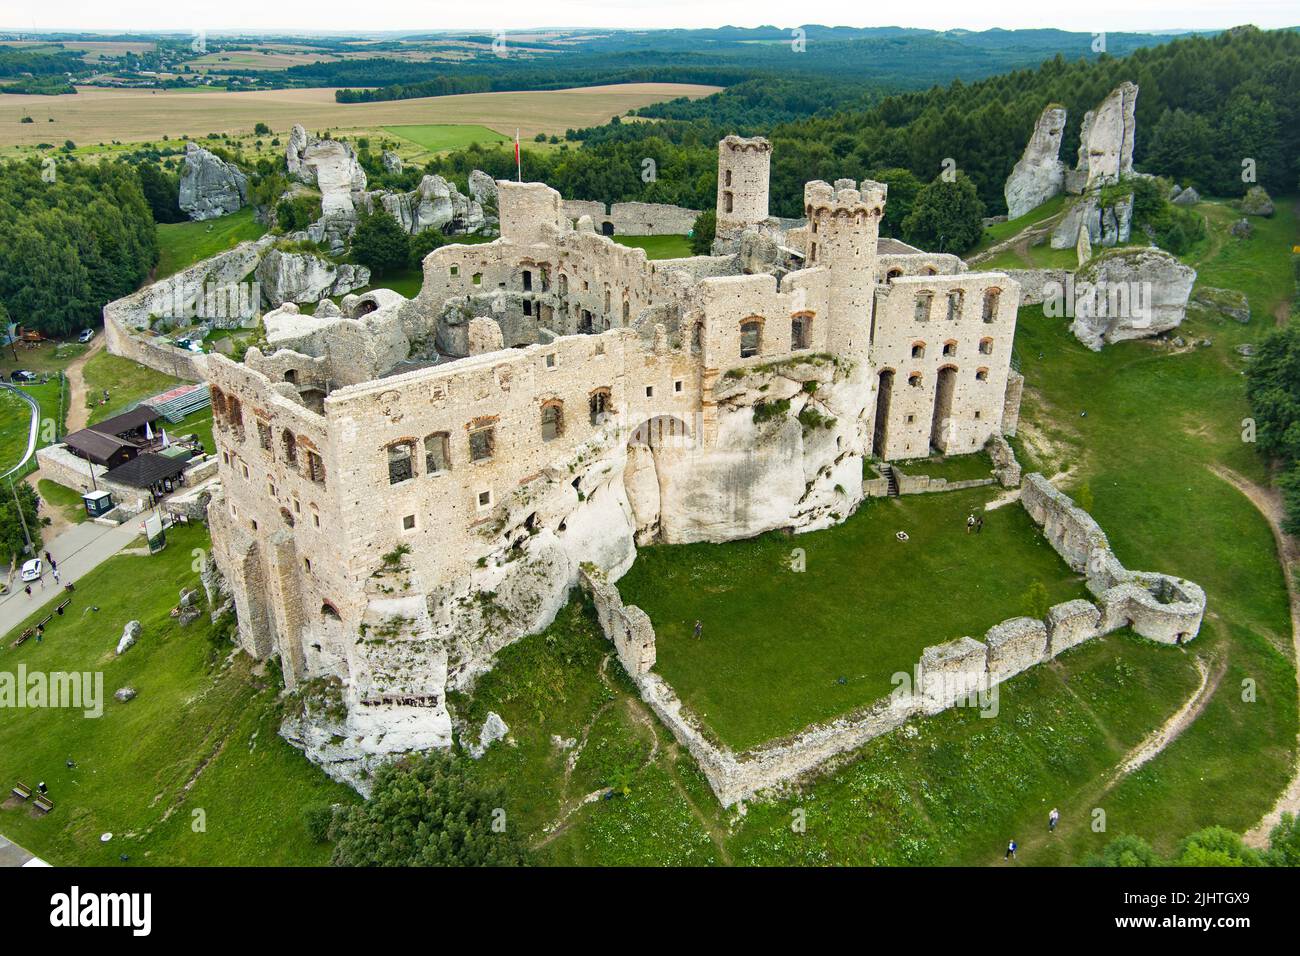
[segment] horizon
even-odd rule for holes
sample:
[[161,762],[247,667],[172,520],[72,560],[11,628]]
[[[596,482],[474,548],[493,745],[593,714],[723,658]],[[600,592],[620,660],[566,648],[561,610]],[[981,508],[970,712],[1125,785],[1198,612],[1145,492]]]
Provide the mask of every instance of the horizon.
[[728,0],[705,8],[680,0],[656,4],[651,12],[631,0],[597,3],[586,0],[561,0],[550,7],[559,23],[536,24],[534,4],[511,0],[498,4],[499,14],[486,23],[481,12],[473,8],[441,10],[432,16],[405,2],[367,11],[365,29],[355,29],[355,6],[336,0],[284,0],[273,7],[253,0],[232,0],[223,6],[219,26],[195,16],[161,23],[156,5],[138,0],[123,0],[109,9],[86,0],[58,0],[41,6],[29,23],[2,22],[0,33],[77,32],[107,34],[138,33],[279,34],[302,36],[365,36],[455,32],[527,32],[589,30],[643,31],[773,27],[786,30],[809,26],[967,32],[1049,30],[1079,33],[1131,33],[1160,34],[1217,31],[1248,24],[1264,29],[1297,29],[1295,5],[1272,0],[1238,3],[1149,0],[1045,13],[1036,0],[1012,0],[989,12],[971,11],[967,4],[946,0],[920,9],[890,12],[891,23],[863,24],[858,6],[841,0],[820,3],[797,23],[785,23],[788,7],[766,0]]

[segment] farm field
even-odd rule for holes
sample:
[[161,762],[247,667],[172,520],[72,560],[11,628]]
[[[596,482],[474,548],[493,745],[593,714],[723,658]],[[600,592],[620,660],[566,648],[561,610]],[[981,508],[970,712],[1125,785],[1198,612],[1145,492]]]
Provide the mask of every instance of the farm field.
[[399,125],[384,127],[385,131],[417,145],[430,153],[466,147],[473,143],[484,145],[511,141],[512,137],[480,125],[468,124],[427,124],[423,125]]
[[[256,122],[266,122],[277,135],[285,135],[293,124],[300,123],[312,130],[377,131],[392,125],[480,125],[512,135],[517,127],[525,139],[540,133],[563,135],[566,129],[598,125],[633,108],[683,96],[697,98],[717,92],[719,87],[691,84],[639,83],[545,91],[476,93],[373,103],[342,104],[335,102],[333,88],[290,89],[236,93],[214,90],[198,92],[81,88],[75,96],[8,95],[0,99],[0,148],[72,141],[80,145],[114,141],[125,143],[162,141],[163,136],[201,138],[211,132],[250,133]],[[36,121],[27,125],[19,121],[29,114]]]

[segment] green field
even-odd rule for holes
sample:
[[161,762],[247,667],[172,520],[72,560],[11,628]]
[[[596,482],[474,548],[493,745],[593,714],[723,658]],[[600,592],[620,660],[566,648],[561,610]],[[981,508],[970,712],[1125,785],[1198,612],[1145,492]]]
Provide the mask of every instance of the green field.
[[686,258],[695,254],[691,250],[689,237],[682,235],[663,235],[659,236],[614,236],[614,241],[625,246],[644,249],[649,259],[663,259]]
[[247,207],[235,213],[207,221],[157,225],[160,256],[155,272],[155,279],[165,278],[208,258],[232,248],[242,242],[259,238],[267,229],[255,221],[253,208]]
[[431,153],[464,148],[475,143],[486,146],[495,143],[510,142],[512,138],[485,126],[469,124],[427,124],[423,125],[397,125],[383,127],[386,131],[417,145]]
[[[124,358],[101,351],[88,360],[82,369],[88,399],[96,403],[90,412],[88,422],[93,424],[126,410],[128,406],[181,384],[182,380],[164,374]],[[108,404],[98,404],[105,389],[109,391]]]
[[[0,391],[0,474],[16,465],[26,451],[30,426],[30,410],[28,405],[6,388]],[[66,414],[66,388],[60,376],[55,376],[44,383],[19,386],[23,393],[35,399],[39,403],[41,423],[38,428],[37,448],[47,445],[64,433],[63,421]],[[27,472],[36,468],[34,456],[28,465]]]
[[41,479],[37,486],[38,493],[47,506],[58,509],[66,520],[73,523],[81,523],[88,519],[83,500],[79,491],[66,487],[48,479]]
[[1051,199],[1032,210],[1015,219],[989,226],[984,229],[979,243],[967,255],[979,252],[1010,238],[1026,228],[1056,216],[1064,209],[1071,198],[1064,193]]
[[[328,847],[309,841],[300,812],[306,804],[355,800],[353,792],[332,782],[276,734],[281,710],[275,674],[254,674],[246,657],[225,661],[231,646],[214,644],[207,614],[183,629],[168,615],[182,587],[198,587],[194,551],[210,544],[202,527],[172,528],[167,549],[155,556],[119,555],[78,580],[71,608],[48,624],[43,641],[0,649],[0,667],[12,671],[21,663],[31,672],[91,671],[103,674],[104,715],[88,719],[80,709],[27,709],[0,723],[0,781],[46,782],[56,809],[44,817],[13,800],[0,807],[0,832],[56,865],[320,865],[328,860]],[[118,658],[113,651],[127,620],[140,620],[143,632],[137,644]],[[124,685],[136,688],[139,697],[124,705],[111,696]]]
[[[872,499],[840,526],[794,537],[776,532],[743,542],[645,547],[619,586],[625,600],[649,613],[657,634],[658,670],[690,708],[732,749],[742,750],[867,705],[891,693],[894,673],[912,673],[924,647],[968,635],[981,637],[988,628],[1010,617],[1034,613],[1029,587],[1041,581],[1052,604],[1087,595],[1079,577],[1068,569],[1019,506],[988,511],[982,534],[966,533],[965,518],[981,509],[995,490],[985,488],[953,493]],[[796,547],[803,552],[806,571],[791,570],[791,553]],[[940,598],[953,587],[961,588],[961,602]],[[691,631],[696,619],[703,623],[703,636],[696,641]]]

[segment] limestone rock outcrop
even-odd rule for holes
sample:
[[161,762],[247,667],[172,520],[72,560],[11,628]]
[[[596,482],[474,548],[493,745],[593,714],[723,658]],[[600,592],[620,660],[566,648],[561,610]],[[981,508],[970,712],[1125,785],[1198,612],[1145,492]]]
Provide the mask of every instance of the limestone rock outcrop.
[[339,265],[311,253],[287,252],[273,248],[263,258],[255,270],[263,298],[271,307],[277,307],[285,302],[305,303],[316,302],[324,298],[346,294],[370,284],[370,270],[363,266],[348,264]]
[[1135,108],[1139,90],[1136,84],[1126,81],[1112,91],[1097,108],[1085,114],[1082,124],[1076,169],[1067,176],[1067,189],[1072,192],[1083,193],[1096,186],[1116,182],[1133,172],[1132,162],[1135,128]]
[[327,243],[333,252],[341,252],[355,226],[357,215],[356,203],[366,190],[367,178],[350,144],[317,138],[296,124],[291,131],[286,151],[286,160],[290,178],[317,188],[321,195],[322,218],[307,230],[314,241]]
[[126,652],[129,648],[135,645],[141,633],[142,629],[140,622],[136,620],[132,620],[125,625],[123,633],[116,647],[115,654],[119,656]]
[[398,173],[402,172],[404,165],[401,158],[397,153],[388,150],[384,150],[381,157],[382,164],[387,172],[392,173]]
[[224,160],[192,141],[187,146],[179,187],[179,206],[192,220],[203,221],[226,215],[237,211],[248,203],[248,177],[235,165]]
[[1067,115],[1066,108],[1051,104],[1040,114],[1028,143],[1021,158],[1016,164],[1004,187],[1004,194],[1008,209],[1007,218],[1014,219],[1027,213],[1060,193],[1064,189],[1065,167],[1058,157]]
[[1247,192],[1242,201],[1241,207],[1243,214],[1266,217],[1274,215],[1274,205],[1268,193],[1262,186],[1254,185]]
[[414,192],[374,191],[365,195],[365,207],[369,210],[381,209],[391,215],[407,233],[415,235],[432,228],[455,233],[474,233],[487,224],[482,205],[477,199],[463,195],[453,183],[439,175],[425,175]]
[[1053,231],[1050,244],[1053,249],[1078,248],[1081,233],[1087,231],[1089,246],[1111,247],[1127,243],[1131,239],[1133,199],[1131,194],[1118,200],[1107,206],[1102,206],[1098,195],[1095,193],[1078,199],[1066,212]]
[[1177,327],[1184,319],[1196,272],[1169,253],[1154,248],[1132,248],[1109,252],[1095,259],[1075,276],[1074,317],[1071,330],[1078,340],[1096,352],[1108,343],[1154,336]]
[[1170,200],[1174,205],[1185,207],[1193,206],[1200,201],[1200,196],[1197,190],[1190,186],[1185,189],[1176,189]]

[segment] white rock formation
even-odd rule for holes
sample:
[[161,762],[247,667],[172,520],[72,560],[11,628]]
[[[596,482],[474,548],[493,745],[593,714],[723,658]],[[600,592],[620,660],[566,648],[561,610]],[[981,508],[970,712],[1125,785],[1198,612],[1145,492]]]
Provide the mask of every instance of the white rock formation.
[[1067,115],[1065,107],[1053,105],[1043,110],[1036,123],[1033,132],[1021,158],[1016,164],[1004,187],[1009,219],[1018,218],[1057,195],[1063,190],[1065,178],[1064,164],[1058,157]]
[[255,271],[264,300],[271,307],[277,307],[285,302],[304,303],[315,302],[328,297],[346,294],[370,284],[370,270],[363,266],[348,264],[340,265],[309,253],[287,252],[273,248],[262,259]]
[[286,160],[290,178],[317,187],[321,195],[322,218],[307,230],[314,241],[327,242],[334,252],[341,251],[355,226],[357,215],[356,203],[364,194],[367,183],[366,175],[350,145],[333,140],[321,140],[311,135],[299,124],[292,128],[286,150]]
[[1108,343],[1153,336],[1177,327],[1184,319],[1196,272],[1172,255],[1159,249],[1119,249],[1098,257],[1075,275],[1073,300],[1074,316],[1071,330],[1078,340],[1096,352]]
[[116,647],[116,655],[120,656],[137,642],[142,630],[139,620],[132,620],[125,625],[123,633]]
[[404,166],[403,162],[400,156],[394,152],[385,149],[380,157],[385,170],[391,173],[399,173],[403,170]]
[[227,162],[192,141],[187,146],[179,187],[179,206],[192,220],[203,221],[236,212],[248,202],[248,178],[236,165]]
[[477,744],[470,743],[466,749],[471,759],[480,759],[492,743],[506,738],[509,732],[509,727],[501,717],[495,712],[489,712],[481,729]]
[[1071,192],[1082,193],[1096,186],[1115,182],[1132,173],[1132,162],[1135,128],[1134,114],[1138,92],[1137,84],[1125,82],[1110,93],[1097,108],[1085,114],[1081,130],[1077,167],[1067,178],[1067,187]]

